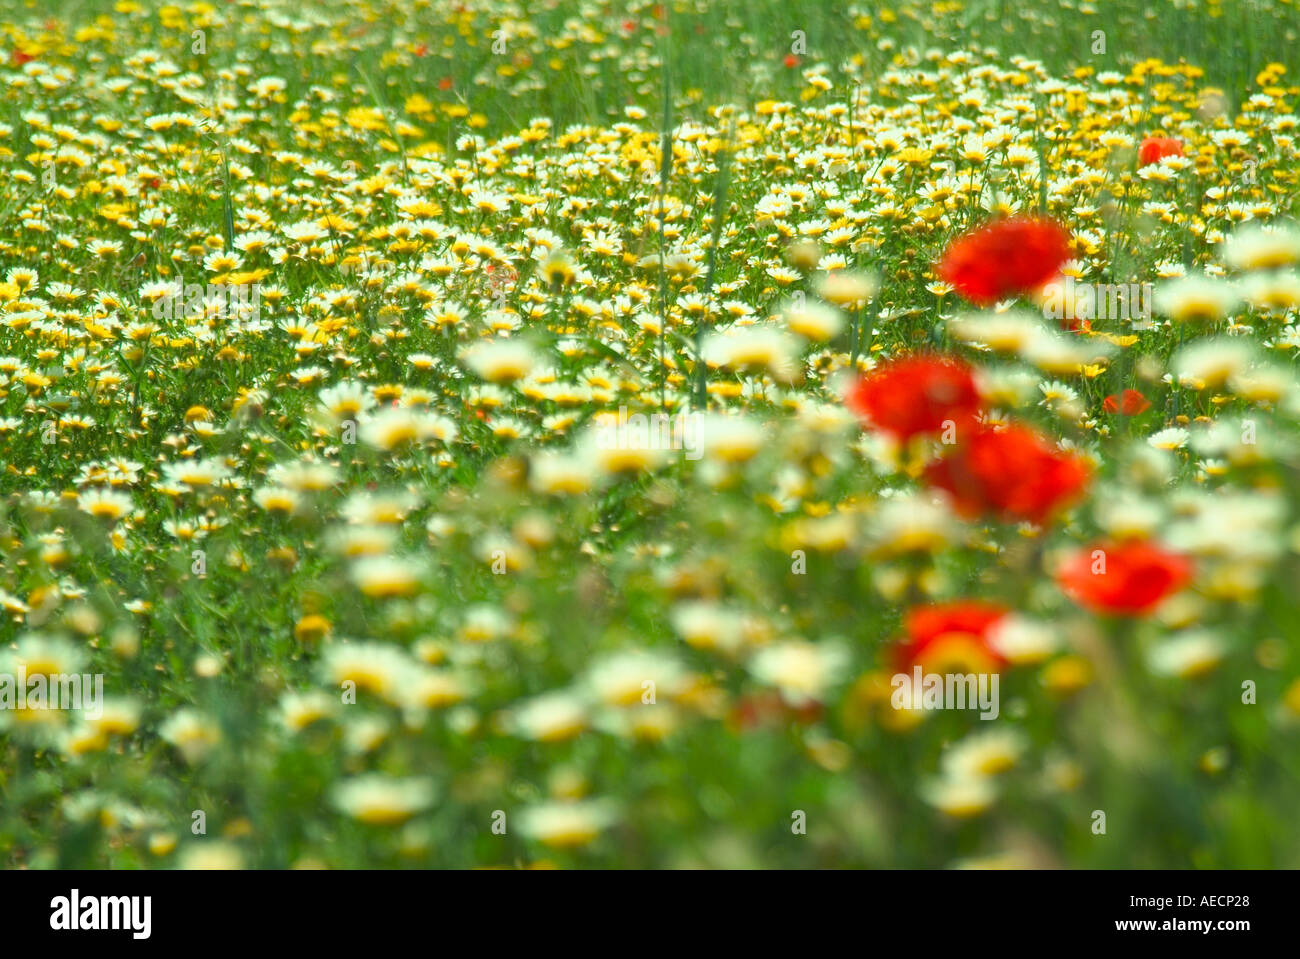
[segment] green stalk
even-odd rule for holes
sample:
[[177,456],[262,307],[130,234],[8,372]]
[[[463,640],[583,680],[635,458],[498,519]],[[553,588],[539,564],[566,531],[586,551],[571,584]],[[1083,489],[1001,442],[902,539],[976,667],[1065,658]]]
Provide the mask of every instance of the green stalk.
[[[667,320],[667,282],[665,264],[665,220],[664,199],[672,164],[671,96],[670,55],[667,41],[662,38],[660,43],[662,80],[661,159],[659,175],[657,207],[660,310],[660,328],[658,340],[658,353],[660,380],[660,407],[666,407],[666,368],[664,364],[664,354]],[[664,5],[665,37],[669,35],[670,6]]]
[[395,126],[389,119],[389,114],[384,101],[379,94],[378,90],[365,70],[358,63],[357,71],[370,92],[373,100],[394,140],[397,144],[402,164],[402,181],[404,186],[409,185],[408,176],[407,161],[403,141]]
[[[727,208],[731,144],[731,125],[729,119],[726,137],[718,162],[718,170],[714,188],[711,241],[709,250],[707,271],[702,294],[707,298],[711,292],[716,268],[717,249],[720,241],[724,216]],[[704,333],[704,318],[696,327],[695,338],[696,373],[695,382],[695,407],[703,410],[707,404],[707,366],[702,355],[702,345]]]

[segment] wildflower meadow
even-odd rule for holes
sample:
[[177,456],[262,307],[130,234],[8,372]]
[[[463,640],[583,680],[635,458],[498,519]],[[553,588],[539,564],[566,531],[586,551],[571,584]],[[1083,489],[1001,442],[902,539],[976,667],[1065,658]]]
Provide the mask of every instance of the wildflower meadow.
[[1300,8],[1294,0],[617,0],[0,0],[0,864],[9,869],[565,868],[1300,869],[1300,58]]

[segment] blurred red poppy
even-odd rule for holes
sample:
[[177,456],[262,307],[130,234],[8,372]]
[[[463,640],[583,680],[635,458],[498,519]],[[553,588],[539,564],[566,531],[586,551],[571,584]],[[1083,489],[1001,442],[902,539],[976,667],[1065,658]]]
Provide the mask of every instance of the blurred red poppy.
[[1005,521],[1027,521],[1040,524],[1083,492],[1090,475],[1090,469],[1081,457],[1059,451],[1031,428],[1013,425],[999,429],[980,427],[958,444],[955,451],[928,467],[925,478],[934,486],[945,491],[953,498],[955,510],[969,518],[989,515]]
[[959,670],[994,671],[1005,663],[1005,659],[989,642],[990,629],[1010,611],[999,604],[976,600],[962,600],[915,607],[909,610],[904,619],[905,641],[896,649],[896,666],[905,671],[919,664],[925,670],[941,672],[950,667]]
[[1148,137],[1140,144],[1138,154],[1139,166],[1145,166],[1158,162],[1166,156],[1182,156],[1184,152],[1182,142],[1175,138]]
[[1132,389],[1125,389],[1120,394],[1107,396],[1103,402],[1103,409],[1108,413],[1118,413],[1125,416],[1137,415],[1149,409],[1151,404],[1140,391]]
[[972,424],[983,406],[970,368],[960,359],[915,353],[880,364],[851,387],[846,396],[846,404],[863,419],[867,426],[889,433],[904,442],[918,435],[941,432],[950,425],[959,430]]
[[792,53],[785,55],[783,63],[786,68],[793,68],[799,65],[800,60],[798,56]]
[[979,305],[988,305],[1008,297],[1037,291],[1056,276],[1070,255],[1070,237],[1067,231],[1050,219],[1026,216],[1018,216],[992,222],[953,241],[946,250],[938,266],[938,275],[966,299]]
[[1189,558],[1145,540],[1097,543],[1071,556],[1057,571],[1057,583],[1073,601],[1095,612],[1140,616],[1150,612],[1164,598],[1182,588],[1192,578],[1193,566]]

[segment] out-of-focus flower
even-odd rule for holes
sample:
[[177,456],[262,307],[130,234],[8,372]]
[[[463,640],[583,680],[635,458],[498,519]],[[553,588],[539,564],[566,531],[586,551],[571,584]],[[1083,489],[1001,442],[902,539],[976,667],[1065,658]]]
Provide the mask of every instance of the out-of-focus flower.
[[1148,137],[1141,142],[1138,152],[1138,160],[1139,166],[1147,166],[1158,162],[1166,157],[1176,157],[1184,155],[1183,143],[1176,138]]
[[185,870],[236,870],[244,868],[243,855],[237,846],[230,842],[215,840],[204,842],[194,843],[185,847],[178,860],[178,868]]
[[685,678],[681,666],[676,660],[648,651],[631,651],[610,656],[594,664],[588,672],[586,682],[595,698],[606,705],[623,706],[658,702],[659,697],[672,697],[682,686]]
[[1035,620],[1013,613],[999,619],[989,627],[986,638],[989,648],[1012,664],[1028,664],[1041,662],[1060,648],[1061,640],[1057,629],[1047,623]]
[[173,745],[190,764],[200,762],[222,738],[220,727],[209,717],[195,710],[186,708],[173,713],[158,730],[162,738]]
[[905,640],[896,648],[895,658],[898,669],[906,671],[919,664],[926,672],[968,672],[981,673],[998,671],[1005,662],[1004,656],[993,644],[992,631],[1008,614],[1009,610],[1001,605],[977,600],[966,600],[916,607],[909,610],[904,619]]
[[741,613],[710,601],[689,601],[680,604],[671,611],[670,618],[675,629],[688,644],[697,648],[730,653],[735,651],[745,640],[745,620]]
[[838,335],[844,326],[844,318],[841,312],[833,306],[815,301],[809,301],[802,304],[793,303],[785,307],[782,313],[786,328],[810,341],[817,342],[826,342]]
[[751,326],[733,328],[724,332],[709,334],[702,346],[702,356],[708,365],[735,371],[759,371],[768,373],[778,382],[791,382],[798,378],[800,370],[796,357],[799,351],[799,342],[792,334],[774,327]]
[[950,495],[958,512],[972,518],[987,514],[1008,521],[1027,521],[1040,524],[1081,494],[1089,479],[1090,469],[1080,456],[1055,450],[1036,432],[1028,427],[1013,425],[1002,429],[982,427],[967,435],[951,453],[931,465],[926,472],[927,481]]
[[522,736],[542,742],[555,742],[572,738],[588,727],[589,721],[587,710],[580,697],[567,691],[558,691],[539,696],[523,704],[514,711],[513,720],[514,729]]
[[553,802],[527,808],[521,814],[521,829],[525,835],[546,845],[559,848],[572,848],[588,844],[594,840],[615,821],[616,817],[611,803],[599,800],[588,800],[579,802]]
[[945,773],[951,779],[962,780],[975,777],[996,776],[1014,767],[1027,747],[1023,734],[1013,729],[996,729],[972,734],[954,745],[942,755],[942,766]]
[[530,462],[529,481],[533,489],[540,493],[553,494],[581,494],[591,489],[597,477],[598,465],[585,458],[575,455],[543,451],[535,455]]
[[1223,641],[1217,636],[1205,630],[1192,630],[1164,640],[1150,651],[1148,658],[1152,671],[1158,674],[1175,676],[1184,679],[1192,679],[1208,674],[1219,665],[1227,651]]
[[102,521],[115,522],[131,512],[133,505],[131,498],[123,493],[106,490],[92,490],[80,495],[78,505],[81,510]]
[[892,497],[882,502],[868,524],[872,556],[896,556],[911,553],[935,553],[952,543],[959,535],[959,524],[948,505],[941,497],[930,494],[919,494],[914,496]]
[[817,283],[817,294],[830,303],[846,309],[856,309],[863,305],[875,295],[878,285],[874,277],[861,273],[845,270],[834,270],[820,277]]
[[1050,219],[1020,216],[995,221],[957,239],[946,249],[937,271],[939,276],[965,298],[979,305],[988,305],[1009,297],[1028,294],[1039,290],[1060,272],[1061,265],[1070,257],[1070,236],[1064,229]]
[[846,404],[860,416],[869,427],[881,430],[903,442],[917,436],[953,429],[959,435],[974,422],[981,409],[981,399],[971,368],[959,359],[919,354],[882,363],[855,383],[846,394]]
[[1162,600],[1180,589],[1190,581],[1193,570],[1192,562],[1184,555],[1167,550],[1150,541],[1129,541],[1125,542],[1100,542],[1075,553],[1062,564],[1057,573],[1057,581],[1065,593],[1076,602],[1096,612],[1128,616],[1140,616],[1151,612]]
[[764,647],[755,654],[749,665],[750,670],[758,680],[776,687],[787,701],[794,705],[820,700],[827,688],[839,679],[847,662],[846,650],[832,644],[815,644],[804,642],[787,642]]
[[378,774],[367,774],[343,781],[335,786],[333,794],[334,803],[342,812],[364,823],[376,825],[395,825],[405,822],[416,814],[432,806],[434,799],[433,783],[423,779],[400,779]]
[[747,462],[759,452],[768,438],[768,432],[762,424],[752,418],[741,415],[702,414],[687,420],[687,426],[683,431],[683,440],[695,447],[685,449],[688,456],[699,454],[719,463],[734,464]]
[[463,361],[478,377],[493,383],[510,383],[526,377],[535,366],[536,356],[528,344],[516,339],[495,339],[478,342],[466,349],[461,357]]
[[1300,230],[1290,225],[1263,226],[1256,223],[1247,223],[1234,232],[1224,244],[1223,257],[1227,266],[1239,270],[1271,270],[1300,264]]
[[1117,413],[1124,416],[1132,416],[1140,414],[1151,408],[1151,404],[1140,391],[1131,388],[1123,390],[1120,394],[1107,396],[1103,402],[1103,409],[1108,413]]
[[1211,322],[1223,319],[1240,302],[1240,294],[1229,281],[1205,276],[1187,276],[1165,282],[1156,287],[1153,300],[1156,311],[1176,322]]
[[921,789],[922,798],[941,812],[953,818],[964,819],[976,817],[988,810],[997,798],[997,791],[994,781],[987,777],[968,776],[959,778],[943,778],[927,784]]
[[355,561],[351,571],[353,580],[364,595],[373,598],[409,597],[415,594],[420,586],[420,567],[413,560],[392,556],[366,556]]

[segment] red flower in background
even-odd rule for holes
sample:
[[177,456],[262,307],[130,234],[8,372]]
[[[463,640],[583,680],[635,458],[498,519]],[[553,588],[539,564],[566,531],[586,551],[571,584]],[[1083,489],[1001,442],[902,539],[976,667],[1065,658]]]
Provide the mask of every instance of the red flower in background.
[[786,68],[793,68],[799,65],[799,57],[792,53],[785,55],[783,63]]
[[1163,158],[1169,156],[1182,156],[1184,152],[1182,142],[1175,138],[1148,137],[1140,144],[1138,154],[1139,166],[1146,166],[1158,162]]
[[1009,296],[1026,294],[1039,290],[1059,273],[1062,265],[1070,257],[1070,235],[1051,219],[1023,216],[995,221],[953,241],[945,252],[938,267],[938,275],[966,299],[979,305],[989,305]]
[[846,396],[846,404],[871,427],[887,432],[904,442],[915,436],[942,431],[949,420],[958,428],[972,424],[981,408],[981,399],[970,367],[959,359],[921,354],[914,354],[880,364],[851,387]]
[[896,665],[906,671],[919,664],[925,671],[944,672],[949,665],[961,671],[994,672],[1004,664],[1004,658],[989,642],[990,629],[1010,612],[1005,607],[984,601],[968,600],[914,607],[905,615],[904,626],[906,638],[896,651]]
[[1075,602],[1095,612],[1140,616],[1149,612],[1164,598],[1182,588],[1192,578],[1193,566],[1188,557],[1164,549],[1148,541],[1138,540],[1118,543],[1098,543],[1071,556],[1057,571],[1057,582],[1065,593]]
[[21,66],[35,59],[35,57],[20,50],[16,49],[11,52],[10,60],[11,66]]
[[949,455],[927,468],[926,479],[934,486],[945,491],[953,498],[955,509],[968,519],[988,514],[1005,521],[1026,521],[1041,524],[1055,511],[1077,497],[1086,485],[1090,474],[1087,464],[1079,457],[1058,451],[1036,432],[1028,427],[1014,425],[1001,429],[979,427]]
[[1118,413],[1125,416],[1137,415],[1149,409],[1151,404],[1140,391],[1132,389],[1124,389],[1121,394],[1107,396],[1103,402],[1103,408],[1108,413]]

